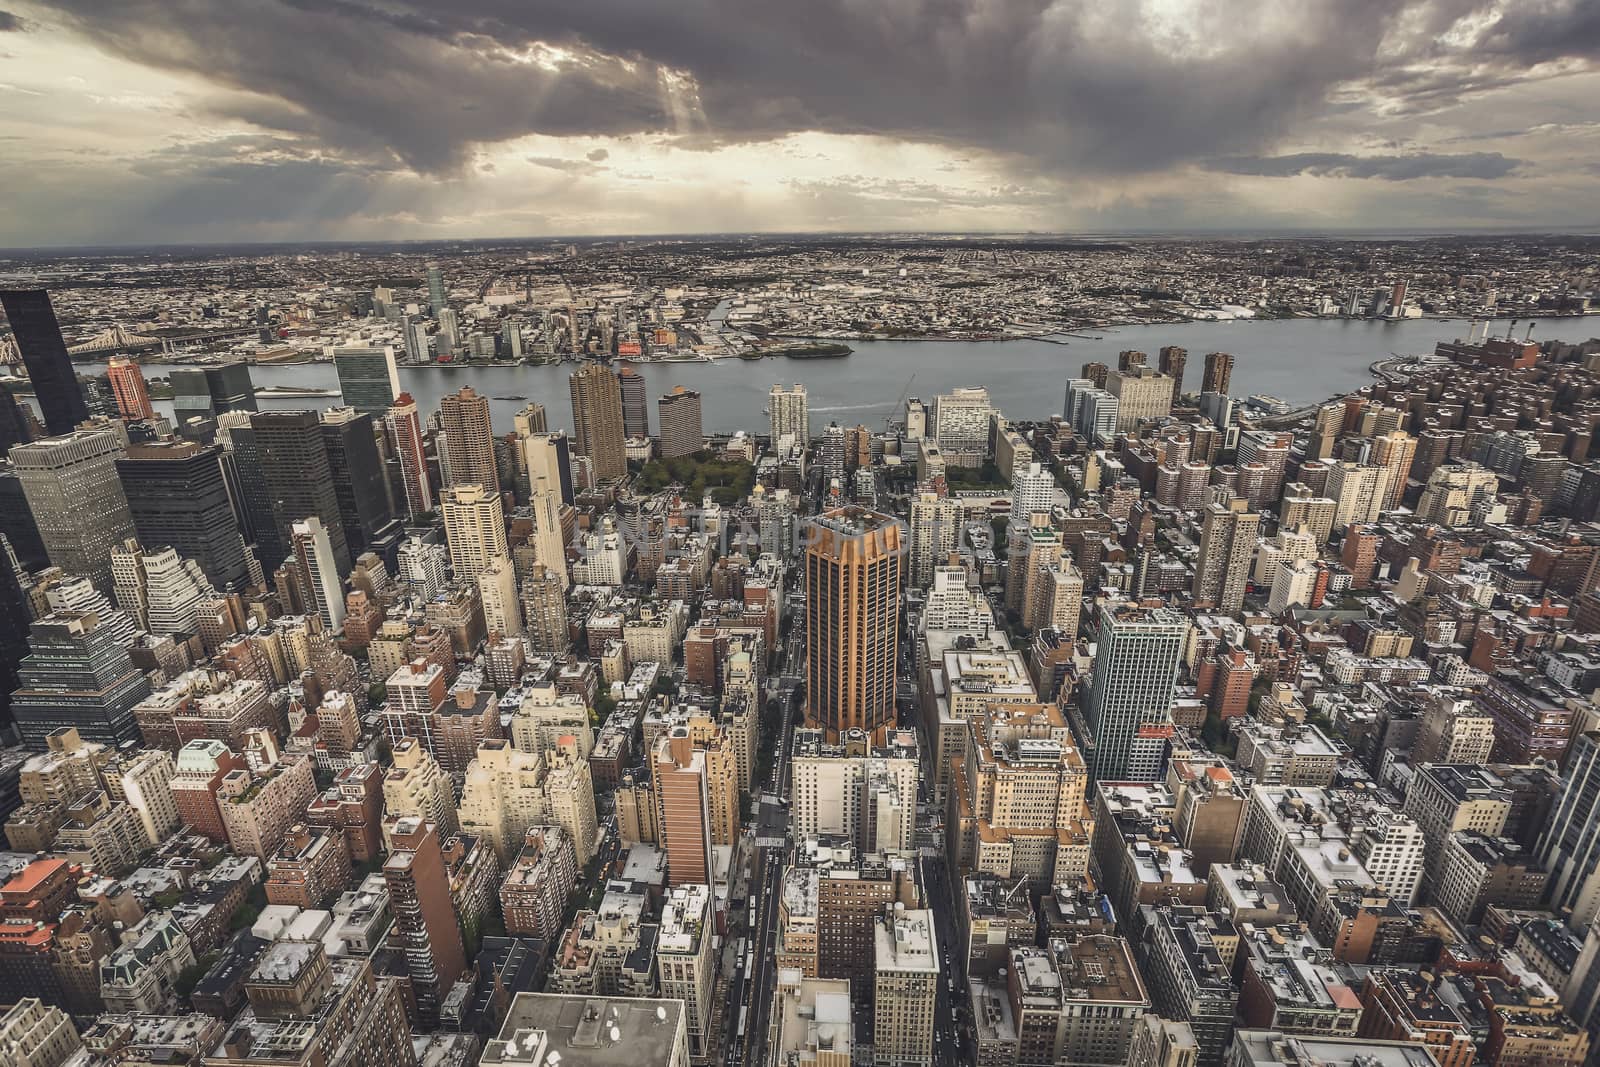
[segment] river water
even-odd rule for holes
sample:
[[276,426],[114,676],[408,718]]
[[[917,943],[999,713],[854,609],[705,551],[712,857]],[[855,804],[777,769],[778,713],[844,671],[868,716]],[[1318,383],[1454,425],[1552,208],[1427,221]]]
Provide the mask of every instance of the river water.
[[[1060,411],[1065,381],[1090,360],[1115,365],[1118,351],[1131,348],[1145,351],[1154,366],[1159,347],[1176,344],[1189,349],[1185,388],[1198,390],[1205,352],[1221,350],[1235,354],[1232,395],[1269,394],[1295,404],[1310,403],[1370,383],[1369,364],[1394,354],[1430,354],[1436,342],[1466,335],[1467,323],[1461,320],[1408,320],[1397,322],[1325,319],[1172,323],[1084,332],[1094,339],[1067,338],[1066,345],[1034,340],[996,342],[851,341],[855,353],[845,358],[808,360],[782,357],[639,365],[652,399],[679,384],[703,393],[703,425],[707,433],[765,430],[767,394],[774,383],[803,383],[808,389],[814,434],[831,422],[881,428],[886,417],[897,416],[903,393],[927,399],[960,386],[985,385],[999,408],[1013,420],[1042,420]],[[509,432],[512,413],[532,399],[547,406],[551,427],[571,427],[569,378],[572,363],[534,366],[401,368],[401,385],[414,395],[424,416],[436,409],[440,396],[468,385],[492,399],[495,429]],[[337,378],[331,363],[251,367],[254,384],[337,390]],[[1591,323],[1545,319],[1536,334],[1578,342],[1597,332]],[[263,409],[300,409],[331,406],[336,398],[262,398]],[[165,369],[152,365],[146,375],[161,376]],[[85,373],[102,364],[79,364]]]

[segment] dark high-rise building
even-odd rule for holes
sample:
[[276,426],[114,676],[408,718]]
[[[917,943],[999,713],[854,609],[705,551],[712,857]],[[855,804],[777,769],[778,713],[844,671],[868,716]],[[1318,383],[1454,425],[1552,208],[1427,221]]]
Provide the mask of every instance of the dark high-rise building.
[[224,473],[221,446],[178,441],[132,445],[116,463],[140,543],[152,547],[171,546],[182,556],[195,560],[217,590],[242,589],[250,582],[245,547]]
[[338,408],[321,413],[321,425],[348,550],[352,559],[369,548],[394,523],[395,518],[382,458],[378,450],[372,416],[347,408]]
[[376,347],[348,346],[333,349],[333,358],[344,404],[367,415],[382,416],[393,405],[401,391],[393,347]]
[[447,306],[447,293],[440,264],[429,262],[425,267],[430,309],[433,317],[438,318],[440,314]]
[[436,825],[413,816],[401,816],[386,826],[392,847],[383,867],[396,929],[401,934],[405,959],[421,1022],[430,1027],[438,1023],[440,1007],[451,986],[466,971],[466,954],[451,896],[449,875],[444,863]]
[[217,367],[195,368],[174,368],[169,375],[169,383],[173,394],[174,420],[178,425],[190,418],[214,419],[217,415],[230,411],[257,411],[254,388],[248,365],[240,362]]
[[29,442],[33,439],[32,429],[23,408],[9,389],[0,388],[0,460],[8,455],[11,447]]
[[18,688],[18,666],[28,652],[27,638],[30,613],[21,582],[21,569],[8,541],[0,533],[0,728],[12,722],[11,707],[12,693]]
[[36,571],[49,565],[48,555],[15,467],[8,463],[0,462],[0,532],[9,540],[12,551],[25,571]]
[[[255,413],[251,418],[256,455],[271,507],[272,523],[280,553],[270,562],[262,560],[264,568],[275,569],[292,543],[291,525],[312,515],[320,519],[329,536],[338,573],[343,576],[349,573],[351,563],[338,497],[317,411],[276,411]],[[258,543],[266,540],[258,529]]]
[[621,397],[624,432],[627,437],[649,437],[647,390],[646,380],[633,366],[623,365],[617,373]]
[[577,452],[592,459],[595,477],[601,480],[621,478],[626,474],[625,432],[618,378],[602,365],[592,362],[574,372],[569,379]]
[[1176,405],[1182,393],[1184,375],[1187,359],[1187,350],[1179,346],[1165,346],[1159,350],[1159,371],[1173,378],[1173,404]]
[[24,290],[0,290],[0,298],[33,387],[48,434],[57,435],[68,434],[90,416],[81,391],[47,291],[40,289]]
[[862,508],[840,508],[820,515],[808,525],[805,554],[805,580],[807,615],[807,726],[825,730],[831,739],[854,727],[876,734],[894,725],[899,623],[904,545],[901,524],[890,516]]
[[49,733],[65,727],[76,727],[82,739],[115,746],[127,741],[137,741],[141,738],[132,708],[151,693],[149,682],[108,628],[101,626],[97,614],[55,613],[32,623],[28,640],[30,654],[20,662],[18,687],[12,697],[12,714],[25,747],[44,749]]
[[1202,385],[1201,392],[1226,394],[1230,392],[1231,374],[1234,366],[1235,358],[1231,353],[1221,352],[1212,352],[1205,355]]
[[227,435],[230,446],[226,460],[231,464],[236,517],[248,544],[253,545],[258,562],[266,572],[275,569],[287,555],[288,543],[278,532],[254,429],[247,425],[231,428]]
[[1080,373],[1080,377],[1093,383],[1094,388],[1104,390],[1107,383],[1110,369],[1105,363],[1094,361],[1083,363]]

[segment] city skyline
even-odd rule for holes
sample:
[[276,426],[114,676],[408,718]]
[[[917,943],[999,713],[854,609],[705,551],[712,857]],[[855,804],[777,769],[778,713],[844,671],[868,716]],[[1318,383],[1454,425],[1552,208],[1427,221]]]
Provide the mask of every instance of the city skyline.
[[[0,13],[7,184],[14,204],[0,246],[756,232],[1269,232],[1594,229],[1594,145],[1600,129],[1586,108],[1598,85],[1595,22],[1578,0],[1533,5],[1395,0],[1352,9],[1330,1],[1283,10],[1263,0],[1216,6],[1149,0],[1114,20],[1075,3],[1025,3],[985,12],[970,1],[910,4],[875,13],[838,7],[798,20],[777,3],[727,10],[710,0],[662,18],[619,2],[515,12],[493,4],[267,5],[243,19],[225,5],[92,4],[68,0],[12,0]],[[404,81],[367,74],[384,68],[413,71]]]

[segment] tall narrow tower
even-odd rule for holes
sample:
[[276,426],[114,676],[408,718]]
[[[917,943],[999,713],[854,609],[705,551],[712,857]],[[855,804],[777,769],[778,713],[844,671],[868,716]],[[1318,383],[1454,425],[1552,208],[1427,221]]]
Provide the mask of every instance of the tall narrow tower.
[[624,432],[627,437],[649,437],[649,429],[646,379],[633,366],[623,365],[617,375],[620,387]]
[[25,365],[49,435],[61,435],[69,433],[90,416],[77,380],[48,292],[42,289],[0,290],[0,298]]
[[426,459],[424,438],[416,403],[409,393],[400,393],[387,415],[387,425],[399,464],[406,500],[406,505],[410,515],[415,516],[433,510],[433,489]]
[[856,727],[880,735],[894,725],[899,613],[905,563],[902,525],[892,517],[863,508],[849,507],[826,512],[808,524],[805,561],[808,640],[807,677],[807,726],[825,730],[830,739]]
[[469,385],[456,392],[442,397],[440,403],[441,427],[444,433],[449,485],[481,484],[490,493],[498,494],[500,490],[497,465],[495,459],[488,397],[476,393]]
[[590,363],[574,372],[569,379],[578,454],[591,457],[595,476],[600,480],[620,478],[626,474],[625,432],[620,389],[617,377],[600,364]]

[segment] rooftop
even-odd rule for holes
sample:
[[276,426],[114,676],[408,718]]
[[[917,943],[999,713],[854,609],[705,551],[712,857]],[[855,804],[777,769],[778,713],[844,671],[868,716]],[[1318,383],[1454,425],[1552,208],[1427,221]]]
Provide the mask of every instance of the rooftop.
[[496,1038],[487,1042],[481,1061],[483,1067],[502,1065],[526,1067],[666,1067],[673,1062],[685,1026],[683,1002],[675,999],[613,998],[537,993],[517,993]]

